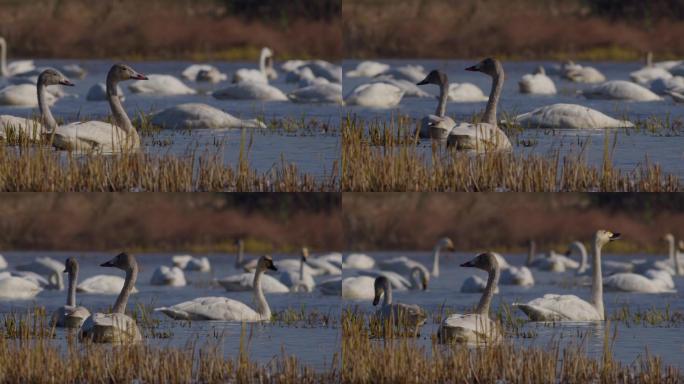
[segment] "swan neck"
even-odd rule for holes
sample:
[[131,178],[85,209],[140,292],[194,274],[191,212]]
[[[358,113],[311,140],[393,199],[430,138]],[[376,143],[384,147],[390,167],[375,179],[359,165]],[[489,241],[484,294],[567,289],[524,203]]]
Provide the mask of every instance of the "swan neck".
[[75,306],[76,304],[76,289],[78,274],[78,270],[74,270],[70,272],[69,273],[69,284],[68,288],[67,303],[65,303],[69,306]]
[[448,95],[448,89],[449,85],[448,81],[444,81],[439,84],[440,86],[439,102],[435,114],[440,117],[444,117],[446,113],[446,107]]
[[40,77],[37,85],[38,103],[42,121],[44,126],[48,132],[53,132],[57,129],[57,124],[50,110],[50,108],[46,100],[46,86]]
[[392,290],[391,285],[388,280],[384,280],[383,285],[384,293],[383,306],[387,306],[392,304]]
[[530,241],[529,246],[528,253],[526,261],[526,265],[529,266],[531,265],[534,259],[536,252],[536,244],[534,241]]
[[671,261],[675,270],[675,275],[681,275],[680,265],[679,260],[675,247],[675,241],[673,237],[668,237],[667,241],[668,241],[669,254],[669,258]]
[[414,289],[422,289],[421,284],[418,276],[423,273],[422,272],[419,268],[415,267],[411,272],[410,277],[411,287],[409,288]]
[[488,315],[491,302],[495,291],[498,284],[500,273],[498,266],[489,272],[488,280],[483,294],[477,307],[475,313],[483,315]]
[[592,262],[593,275],[592,288],[592,302],[597,311],[602,321],[604,318],[603,291],[602,281],[601,258],[601,246],[598,241],[598,239],[595,239],[594,244],[594,256]]
[[237,259],[235,263],[235,268],[239,268],[242,263],[243,263],[244,257],[244,247],[242,242],[241,241],[238,245],[238,254]]
[[261,285],[261,276],[264,272],[262,269],[258,268],[255,274],[253,282],[255,298],[257,305],[257,310],[260,316],[264,320],[269,320],[271,316],[271,312],[268,304],[263,293]]
[[439,276],[439,260],[441,248],[439,245],[435,245],[434,249],[433,250],[433,261],[432,274],[435,278]]
[[497,106],[503,86],[504,80],[504,75],[503,71],[499,71],[496,75],[493,76],[492,87],[489,97],[485,112],[483,118],[483,122],[486,123],[491,124],[496,126],[497,124],[496,115],[497,117]]
[[125,281],[121,291],[116,301],[113,309],[113,313],[119,313],[124,314],[130,293],[132,290],[137,279],[138,270],[137,266],[133,266],[132,268],[126,271]]
[[6,49],[7,51],[6,43],[4,39],[0,40],[0,77],[5,77],[9,76],[6,60]]
[[106,83],[107,98],[112,112],[115,123],[115,125],[122,129],[127,135],[127,139],[131,139],[131,142],[136,148],[139,143],[139,137],[121,103],[120,95],[117,92],[117,87],[118,81],[110,75],[108,75]]
[[581,261],[580,266],[577,272],[578,274],[583,273],[588,269],[588,257],[586,249],[583,244],[579,242],[575,242],[574,244],[573,242],[573,247],[579,250],[581,257]]
[[262,50],[261,55],[260,53],[259,66],[260,72],[265,75],[267,75],[266,70],[266,56],[267,56],[266,52]]

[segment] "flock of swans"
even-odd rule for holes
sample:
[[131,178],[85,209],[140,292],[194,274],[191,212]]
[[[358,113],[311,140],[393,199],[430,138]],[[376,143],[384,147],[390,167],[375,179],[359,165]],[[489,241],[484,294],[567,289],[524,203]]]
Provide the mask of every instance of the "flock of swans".
[[[511,303],[533,321],[604,321],[603,290],[637,293],[663,293],[676,292],[672,276],[684,276],[684,254],[678,252],[674,236],[668,233],[664,238],[668,244],[668,258],[664,260],[642,259],[625,262],[602,260],[601,251],[606,244],[620,238],[620,234],[598,229],[593,239],[591,264],[584,244],[579,241],[573,241],[564,255],[551,251],[542,255],[536,254],[536,244],[531,240],[528,255],[524,266],[514,266],[508,263],[503,256],[494,252],[482,253],[460,266],[482,269],[489,275],[486,281],[474,275],[466,279],[460,289],[461,293],[482,293],[480,300],[473,313],[451,315],[444,319],[439,327],[438,338],[443,341],[475,342],[484,340],[493,341],[502,337],[502,332],[497,323],[489,318],[489,309],[493,296],[499,292],[499,286],[515,285],[529,288],[535,284],[532,268],[560,274],[572,269],[575,282],[580,286],[591,285],[591,296],[589,301],[574,295],[547,294],[526,303]],[[439,277],[439,259],[441,249],[453,250],[453,243],[448,237],[438,240],[433,250],[431,274],[421,263],[405,257],[377,261],[365,254],[350,254],[344,259],[345,275],[353,275],[344,278],[342,284],[342,297],[347,300],[373,300],[373,305],[377,305],[383,300],[375,315],[381,320],[390,321],[396,326],[406,326],[412,335],[418,334],[428,317],[427,312],[417,304],[398,303],[393,301],[392,290],[427,290],[429,278]],[[418,275],[420,284],[401,284],[414,275]],[[570,258],[573,253],[579,256],[579,262]],[[680,241],[679,247],[684,251],[684,242]]]
[[[7,139],[9,130],[34,142],[48,135],[54,147],[61,150],[96,150],[106,152],[115,152],[138,149],[140,145],[139,135],[123,107],[124,96],[119,83],[131,80],[128,90],[133,93],[166,96],[200,94],[197,90],[187,85],[182,81],[219,83],[228,80],[228,76],[213,65],[205,64],[193,64],[181,72],[183,80],[170,74],[154,74],[144,75],[125,64],[116,64],[111,67],[104,82],[93,85],[86,95],[86,101],[108,101],[114,122],[89,121],[58,125],[50,110],[51,106],[67,94],[56,85],[69,86],[75,85],[67,76],[82,78],[88,73],[77,65],[69,65],[59,68],[37,68],[31,59],[6,63],[7,42],[0,36],[0,79],[4,78],[6,85],[0,89],[0,106],[39,107],[40,117],[35,120],[26,116],[0,115],[0,140]],[[310,104],[331,103],[342,104],[342,71],[340,66],[321,60],[304,61],[292,60],[283,63],[280,69],[286,73],[286,82],[297,83],[297,88],[286,94],[268,82],[278,77],[278,73],[274,67],[273,52],[265,46],[261,52],[258,68],[242,68],[235,71],[229,84],[215,90],[210,94],[217,99],[269,101],[285,101]],[[191,102],[170,107],[153,113],[148,121],[158,127],[171,129],[192,128],[212,129],[225,128],[266,128],[265,122],[258,119],[241,119],[212,106],[198,102]]]
[[[508,138],[497,125],[497,106],[502,91],[505,76],[502,64],[495,59],[489,58],[465,70],[482,72],[492,78],[492,87],[488,97],[473,83],[450,83],[446,73],[436,69],[426,73],[422,66],[410,65],[391,67],[387,64],[371,61],[360,62],[355,69],[346,73],[347,78],[370,77],[371,81],[358,86],[345,97],[347,105],[358,105],[373,108],[392,108],[398,106],[404,97],[433,97],[429,94],[416,90],[416,86],[432,84],[440,87],[436,112],[421,119],[418,135],[422,138],[445,140],[457,149],[472,150],[507,150],[511,147]],[[652,62],[650,53],[645,67],[630,74],[631,81],[619,80],[609,80],[596,68],[581,65],[568,61],[557,67],[546,69],[540,65],[533,73],[523,75],[517,84],[521,94],[554,95],[558,92],[554,81],[547,73],[552,74],[571,82],[592,84],[591,88],[578,92],[578,96],[588,99],[604,99],[643,102],[663,100],[663,96],[670,95],[675,102],[684,101],[684,61]],[[555,103],[510,118],[506,121],[527,128],[549,128],[594,129],[632,127],[632,122],[611,117],[601,112],[579,104]],[[480,123],[457,122],[446,114],[447,102],[474,102],[487,101],[485,111]]]
[[[199,297],[171,305],[158,307],[154,310],[174,320],[215,320],[241,322],[269,322],[272,314],[266,295],[290,294],[309,292],[340,297],[345,300],[372,300],[374,305],[382,303],[376,314],[382,319],[409,320],[411,333],[418,334],[428,315],[419,305],[393,302],[392,292],[414,290],[421,293],[428,289],[431,279],[440,278],[440,255],[445,251],[455,251],[454,242],[445,236],[436,242],[432,251],[431,268],[405,256],[378,260],[365,254],[353,253],[344,257],[336,252],[313,257],[305,246],[297,258],[274,259],[268,255],[246,261],[242,239],[235,242],[238,250],[233,267],[238,273],[214,280],[213,287],[222,287],[227,293],[250,291],[254,294],[254,306],[223,295]],[[559,274],[571,269],[579,286],[591,285],[591,300],[585,301],[574,295],[548,294],[525,303],[512,303],[534,321],[583,321],[604,320],[603,290],[649,293],[676,292],[672,275],[684,275],[684,255],[679,253],[674,235],[667,234],[669,257],[664,260],[642,259],[629,262],[601,261],[601,250],[606,244],[619,238],[619,234],[600,229],[594,236],[591,264],[583,242],[574,241],[565,255],[551,252],[539,256],[532,241],[525,265],[515,266],[508,263],[501,254],[486,251],[460,266],[483,269],[489,276],[485,279],[467,278],[459,290],[464,293],[482,293],[479,303],[474,313],[449,315],[441,324],[439,338],[470,342],[483,337],[501,338],[499,326],[488,317],[491,302],[499,287],[513,285],[529,287],[535,284],[532,268]],[[54,326],[78,329],[80,338],[101,342],[136,342],[143,338],[134,320],[125,313],[129,296],[138,292],[136,285],[139,269],[136,257],[127,253],[122,253],[99,266],[121,269],[125,277],[105,274],[91,276],[79,283],[79,262],[72,256],[63,263],[48,257],[41,257],[0,273],[0,301],[15,300],[31,300],[44,290],[64,290],[63,273],[68,275],[66,304],[54,310],[50,321]],[[186,272],[207,273],[213,270],[208,258],[188,255],[177,255],[170,258],[170,265],[157,266],[151,275],[149,284],[177,289],[187,286]],[[118,295],[110,313],[92,312],[87,308],[77,304],[76,292],[83,294]],[[0,256],[0,270],[9,268],[5,259]],[[570,258],[574,252],[579,255],[579,262]]]

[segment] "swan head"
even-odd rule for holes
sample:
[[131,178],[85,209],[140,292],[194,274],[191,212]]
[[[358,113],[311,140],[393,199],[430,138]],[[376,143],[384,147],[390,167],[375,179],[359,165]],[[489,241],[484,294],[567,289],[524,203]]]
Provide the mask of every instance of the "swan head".
[[107,78],[113,80],[119,81],[130,80],[148,80],[148,77],[143,74],[136,71],[128,65],[119,63],[112,66],[108,74]]
[[301,257],[303,261],[306,261],[309,256],[309,251],[307,247],[302,247],[301,252]]
[[546,75],[544,67],[540,65],[536,69],[533,73],[534,74],[539,74]]
[[76,273],[78,270],[78,264],[75,258],[74,257],[70,257],[66,259],[65,264],[65,268],[64,273]]
[[444,237],[439,240],[437,244],[440,248],[449,250],[450,251],[455,251],[455,247],[452,240],[448,237]]
[[470,71],[482,72],[483,73],[493,77],[499,75],[503,72],[503,68],[501,63],[497,59],[491,58],[487,58],[474,65],[466,68],[465,70]]
[[105,267],[114,267],[125,271],[129,271],[137,268],[137,262],[134,256],[125,252],[122,252],[116,256],[112,259],[106,262],[101,264],[100,266]]
[[680,250],[680,251],[684,251],[684,240],[679,240],[678,245],[678,246]]
[[273,261],[272,257],[269,255],[265,255],[260,257],[257,266],[257,270],[259,270],[263,271],[268,269],[269,270],[277,271],[277,269],[274,264]]
[[57,85],[74,86],[74,84],[59,71],[51,68],[48,68],[41,72],[38,78],[38,84],[51,85]]
[[670,242],[674,242],[675,240],[674,235],[672,233],[668,233],[663,236],[663,240]]
[[435,84],[437,85],[448,84],[448,78],[446,74],[438,70],[433,70],[429,72],[425,79],[417,83],[417,85]]
[[602,246],[612,241],[617,240],[620,238],[620,233],[614,233],[610,231],[606,230],[598,230],[596,233],[595,237],[595,241],[597,245]]
[[375,293],[373,303],[374,306],[378,304],[380,300],[380,299],[385,292],[385,286],[389,286],[389,282],[387,278],[384,276],[379,276],[375,279],[374,284],[374,291]]
[[491,272],[499,268],[497,259],[495,255],[491,252],[484,252],[486,253],[481,253],[471,260],[462,264],[461,263],[461,267],[472,267],[480,269],[489,272]]

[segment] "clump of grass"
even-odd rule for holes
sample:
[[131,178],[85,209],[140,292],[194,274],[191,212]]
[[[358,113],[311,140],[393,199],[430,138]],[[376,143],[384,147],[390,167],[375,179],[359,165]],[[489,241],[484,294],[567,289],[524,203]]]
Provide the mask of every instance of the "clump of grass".
[[634,310],[628,305],[624,305],[618,309],[610,316],[611,320],[623,322],[628,327],[633,326],[656,327],[680,327],[684,322],[684,313],[680,311],[672,311],[669,304],[664,309],[659,309],[654,307],[643,310]]
[[60,153],[48,148],[13,148],[0,146],[0,191],[217,191],[243,191],[247,192],[268,191],[278,192],[295,191],[338,191],[338,184],[335,167],[328,174],[318,177],[300,171],[296,165],[287,162],[284,158],[270,170],[261,172],[251,167],[245,152],[236,165],[225,164],[221,153],[205,152],[201,154],[192,153],[184,157],[138,153],[128,153],[106,156],[95,154],[82,154]]
[[612,164],[612,152],[616,143],[611,144],[607,135],[604,144],[604,163],[599,166],[589,165],[583,155],[562,155],[559,149],[545,156],[518,154],[514,152],[491,152],[479,154],[466,153],[450,150],[435,141],[427,153],[418,147],[418,139],[411,124],[400,118],[387,122],[372,122],[368,124],[355,118],[347,117],[342,123],[341,189],[345,191],[543,191],[547,192],[572,191],[682,191],[682,185],[676,176],[664,173],[661,168],[646,161],[631,172],[615,169]]
[[509,342],[473,347],[439,345],[433,340],[430,349],[418,344],[411,337],[380,342],[373,340],[363,315],[347,309],[342,315],[343,336],[342,347],[342,382],[393,382],[416,383],[465,382],[479,383],[508,382],[534,383],[569,382],[677,383],[681,375],[676,368],[663,365],[659,358],[646,355],[633,365],[624,365],[613,358],[612,343],[617,334],[610,335],[609,325],[604,340],[604,353],[599,359],[589,358],[580,344],[562,347],[557,341],[546,347],[519,347]]
[[26,313],[11,312],[3,315],[0,321],[0,339],[16,339],[20,340],[39,339],[50,339],[54,337],[55,333],[54,327],[49,324],[50,320],[44,307],[37,307],[29,309]]
[[331,313],[324,313],[317,310],[307,311],[305,306],[303,305],[298,309],[289,308],[272,314],[272,324],[284,326],[306,328],[320,327],[329,328],[336,328],[339,326],[338,317]]

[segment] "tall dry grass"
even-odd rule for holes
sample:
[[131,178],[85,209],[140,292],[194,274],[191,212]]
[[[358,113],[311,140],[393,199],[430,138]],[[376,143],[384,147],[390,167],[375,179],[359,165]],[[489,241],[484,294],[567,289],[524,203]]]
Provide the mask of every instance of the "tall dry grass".
[[447,149],[443,143],[433,142],[432,151],[426,152],[418,148],[419,141],[411,121],[401,117],[384,122],[366,122],[349,116],[342,121],[341,187],[343,191],[449,191],[556,192],[579,191],[632,192],[673,192],[683,190],[678,177],[666,173],[658,166],[646,162],[629,173],[612,167],[612,150],[607,135],[604,144],[604,162],[599,166],[589,165],[581,154],[564,156],[558,151],[545,156],[518,154],[514,152],[492,152],[475,155]]

